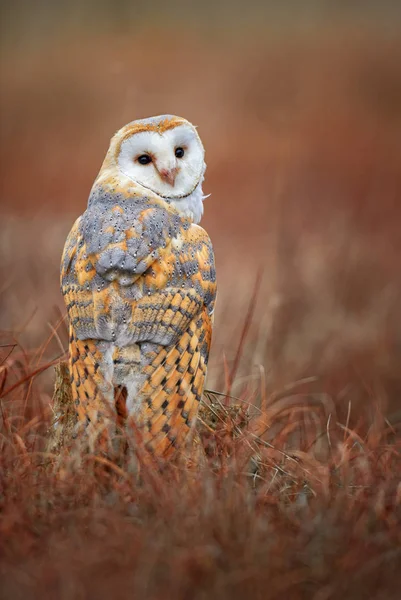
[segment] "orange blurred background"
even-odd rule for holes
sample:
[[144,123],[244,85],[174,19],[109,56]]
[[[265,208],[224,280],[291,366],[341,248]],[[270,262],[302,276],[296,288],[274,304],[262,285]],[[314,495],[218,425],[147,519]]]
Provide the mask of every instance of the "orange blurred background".
[[[204,225],[215,246],[219,289],[209,386],[223,386],[223,363],[233,364],[259,267],[264,272],[233,393],[246,387],[255,392],[265,385],[270,391],[304,377],[319,377],[319,385],[341,402],[358,401],[359,389],[367,389],[394,412],[401,410],[401,10],[389,2],[284,2],[252,2],[154,3],[95,1],[54,3],[21,1],[2,3],[0,119],[1,211],[0,236],[1,260],[0,329],[11,333],[29,349],[46,340],[64,308],[59,288],[59,262],[65,238],[75,218],[85,210],[88,194],[113,133],[129,120],[164,113],[180,114],[197,125],[206,149],[207,165]],[[66,329],[59,329],[59,340],[53,339],[46,351],[51,359],[66,343]]]

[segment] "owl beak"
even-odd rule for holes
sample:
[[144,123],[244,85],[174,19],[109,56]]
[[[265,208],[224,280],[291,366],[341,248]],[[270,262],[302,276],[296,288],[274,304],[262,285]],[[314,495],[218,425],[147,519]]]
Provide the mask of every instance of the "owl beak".
[[176,177],[178,172],[178,168],[174,167],[176,168],[168,169],[162,169],[159,171],[160,177],[161,177],[163,181],[167,182],[169,185],[174,186]]

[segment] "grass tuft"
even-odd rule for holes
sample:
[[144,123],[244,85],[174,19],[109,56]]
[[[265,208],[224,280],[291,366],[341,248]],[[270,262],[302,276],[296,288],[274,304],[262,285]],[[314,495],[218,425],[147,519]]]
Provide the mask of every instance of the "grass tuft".
[[[400,426],[377,413],[372,427],[352,427],[336,419],[335,410],[324,394],[311,396],[298,392],[306,385],[303,380],[265,400],[263,408],[246,394],[235,398],[224,392],[206,391],[202,402],[194,447],[189,459],[160,469],[137,454],[139,471],[133,472],[129,464],[118,464],[99,454],[83,453],[76,439],[65,443],[71,407],[65,363],[57,364],[54,407],[44,406],[40,398],[40,386],[33,381],[31,364],[14,349],[1,366],[1,514],[0,518],[2,598],[163,598],[180,599],[239,598],[270,599],[397,598],[400,580],[401,540]],[[58,419],[60,435],[49,439],[50,420]]]

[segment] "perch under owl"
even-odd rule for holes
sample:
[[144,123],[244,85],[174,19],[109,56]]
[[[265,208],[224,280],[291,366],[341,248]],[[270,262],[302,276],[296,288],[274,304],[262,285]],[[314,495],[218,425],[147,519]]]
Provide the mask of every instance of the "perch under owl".
[[77,220],[67,238],[61,263],[61,286],[68,312],[70,333],[70,367],[72,392],[81,428],[94,435],[116,416],[127,428],[131,424],[139,430],[146,448],[159,457],[168,457],[182,449],[195,422],[203,389],[210,347],[216,288],[214,256],[209,236],[198,224],[203,212],[204,149],[195,127],[183,118],[165,115],[132,122],[120,129],[111,140],[107,154],[90,193],[87,210]]

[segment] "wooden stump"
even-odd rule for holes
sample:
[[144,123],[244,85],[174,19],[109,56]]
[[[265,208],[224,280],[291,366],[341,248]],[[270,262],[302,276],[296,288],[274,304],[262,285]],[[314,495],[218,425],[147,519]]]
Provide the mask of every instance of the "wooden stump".
[[53,419],[48,431],[48,437],[47,452],[55,454],[59,454],[61,449],[67,446],[71,443],[72,438],[77,421],[76,409],[73,403],[71,388],[69,367],[67,362],[61,362],[55,366],[56,377],[53,398]]

